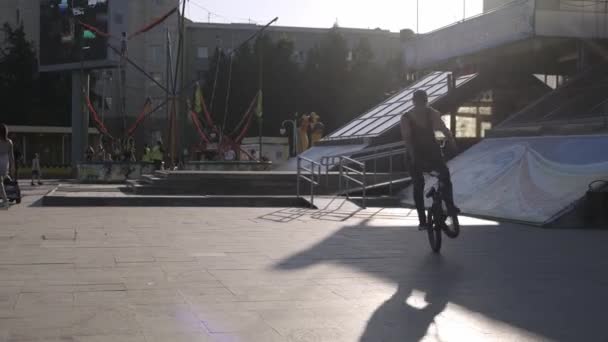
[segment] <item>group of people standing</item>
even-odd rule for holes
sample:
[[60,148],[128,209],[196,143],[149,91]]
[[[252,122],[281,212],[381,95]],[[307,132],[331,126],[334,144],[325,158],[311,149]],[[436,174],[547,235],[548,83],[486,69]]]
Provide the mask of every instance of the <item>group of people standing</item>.
[[86,161],[109,161],[132,162],[136,162],[135,151],[135,141],[132,139],[122,141],[121,139],[111,141],[110,143],[105,143],[103,139],[100,139],[96,147],[90,146],[87,149],[85,157],[86,157]]
[[323,138],[325,128],[324,124],[320,120],[320,116],[314,112],[310,114],[303,114],[300,118],[300,122],[298,128],[298,134],[297,153],[299,154],[307,150],[314,145]]
[[[137,162],[135,140],[131,138],[124,141],[120,139],[111,141],[113,142],[106,144],[101,138],[95,149],[93,146],[89,146],[86,153],[86,161],[119,162]],[[161,165],[165,156],[165,152],[162,141],[159,140],[152,148],[147,143],[144,147],[142,158],[140,160],[143,162],[150,162]]]

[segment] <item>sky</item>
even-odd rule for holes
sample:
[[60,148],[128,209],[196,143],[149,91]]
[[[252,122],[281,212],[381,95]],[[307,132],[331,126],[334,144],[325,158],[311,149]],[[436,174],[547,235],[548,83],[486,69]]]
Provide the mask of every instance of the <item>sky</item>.
[[[283,26],[317,27],[328,28],[337,22],[340,27],[365,28],[380,28],[398,32],[402,29],[409,28],[416,31],[416,0],[235,0],[189,0],[187,4],[186,15],[189,19],[200,22],[208,22],[210,17],[211,22],[228,23],[242,23],[253,22],[259,24],[265,24],[274,18],[280,17],[276,25]],[[463,19],[463,7],[467,17],[482,13],[483,0],[419,0],[419,31],[423,33],[445,26]]]

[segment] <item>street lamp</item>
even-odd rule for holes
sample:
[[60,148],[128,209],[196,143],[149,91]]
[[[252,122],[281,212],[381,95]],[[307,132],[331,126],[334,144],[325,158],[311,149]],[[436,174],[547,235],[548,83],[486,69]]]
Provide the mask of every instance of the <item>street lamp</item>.
[[292,120],[286,120],[282,122],[280,130],[281,135],[285,135],[287,133],[286,124],[291,123],[292,127],[293,152],[292,156],[296,156],[297,154],[297,143],[298,139],[297,124],[297,114],[295,114],[295,118]]

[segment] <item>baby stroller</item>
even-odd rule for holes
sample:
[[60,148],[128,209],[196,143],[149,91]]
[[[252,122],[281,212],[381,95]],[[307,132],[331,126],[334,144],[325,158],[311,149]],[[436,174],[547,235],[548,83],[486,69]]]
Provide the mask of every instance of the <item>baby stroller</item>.
[[4,179],[4,185],[7,196],[10,202],[14,202],[18,204],[20,204],[22,199],[21,195],[21,191],[18,182],[15,180],[13,180],[8,177],[7,177],[5,178]]

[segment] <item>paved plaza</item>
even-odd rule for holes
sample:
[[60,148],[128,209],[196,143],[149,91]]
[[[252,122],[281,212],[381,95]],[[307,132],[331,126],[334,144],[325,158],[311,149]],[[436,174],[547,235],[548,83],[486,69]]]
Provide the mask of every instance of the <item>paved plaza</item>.
[[37,205],[38,196],[51,188],[25,189],[24,203],[0,214],[0,341],[56,342],[329,341],[608,341],[607,317],[608,293],[608,231],[551,230],[463,218],[463,233],[458,240],[445,240],[442,255],[431,254],[425,234],[416,230],[417,219],[407,209],[369,209],[358,211],[348,205],[317,211],[298,209],[190,208],[47,208]]

